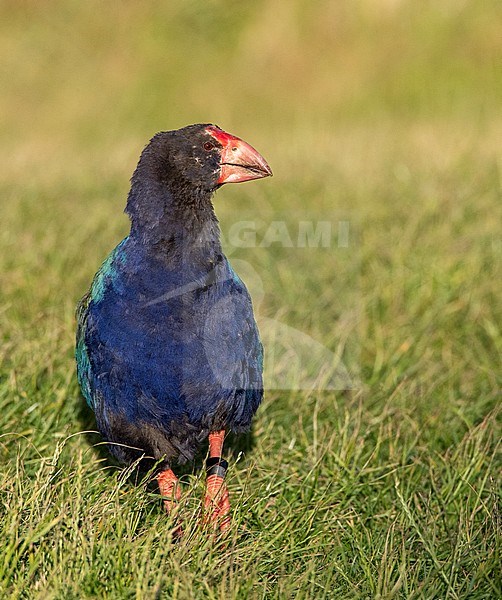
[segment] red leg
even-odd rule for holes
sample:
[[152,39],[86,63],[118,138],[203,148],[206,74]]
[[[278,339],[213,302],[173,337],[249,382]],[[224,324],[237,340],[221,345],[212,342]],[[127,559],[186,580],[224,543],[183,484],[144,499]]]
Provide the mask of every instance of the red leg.
[[204,503],[205,517],[205,522],[212,524],[215,528],[219,526],[220,530],[224,531],[228,529],[230,525],[230,506],[228,490],[224,480],[228,463],[221,458],[225,431],[222,430],[217,432],[213,432],[209,434],[209,458],[207,462],[207,470],[206,491]]
[[[169,515],[175,509],[181,497],[181,491],[178,478],[171,469],[162,470],[157,476],[157,480],[165,509]],[[182,530],[180,525],[175,531],[175,535],[182,535]]]

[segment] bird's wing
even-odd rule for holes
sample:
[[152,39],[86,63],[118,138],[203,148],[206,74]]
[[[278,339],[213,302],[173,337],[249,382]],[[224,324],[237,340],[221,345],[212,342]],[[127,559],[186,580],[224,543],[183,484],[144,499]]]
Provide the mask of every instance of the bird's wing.
[[127,237],[120,242],[103,263],[94,278],[89,292],[83,296],[78,305],[76,312],[77,324],[76,347],[75,353],[77,365],[77,378],[83,394],[89,406],[94,409],[92,387],[92,375],[91,366],[88,349],[86,343],[86,334],[87,324],[91,303],[102,299],[104,292],[112,277],[113,273],[114,260],[122,260],[122,252],[125,244],[128,238]]

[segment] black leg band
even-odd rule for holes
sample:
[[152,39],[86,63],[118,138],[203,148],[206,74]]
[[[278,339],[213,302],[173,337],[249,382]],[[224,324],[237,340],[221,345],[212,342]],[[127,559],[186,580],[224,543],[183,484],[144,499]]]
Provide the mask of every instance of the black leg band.
[[228,462],[220,457],[211,457],[206,460],[206,473],[208,477],[212,475],[217,475],[222,478],[225,478],[226,472],[228,468]]

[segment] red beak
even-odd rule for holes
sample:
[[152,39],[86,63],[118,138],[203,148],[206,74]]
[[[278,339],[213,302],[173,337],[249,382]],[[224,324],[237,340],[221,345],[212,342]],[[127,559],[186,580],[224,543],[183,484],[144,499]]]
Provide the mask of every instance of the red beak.
[[221,151],[221,171],[217,182],[220,186],[225,183],[237,183],[272,176],[272,172],[269,166],[263,157],[251,146],[239,138],[227,133],[215,126],[210,126],[205,131],[218,141],[223,147]]

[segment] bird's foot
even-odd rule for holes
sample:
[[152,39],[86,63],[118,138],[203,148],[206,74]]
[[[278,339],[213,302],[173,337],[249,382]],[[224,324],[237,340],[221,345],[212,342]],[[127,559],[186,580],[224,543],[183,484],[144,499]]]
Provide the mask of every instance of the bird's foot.
[[223,532],[229,529],[231,521],[230,512],[230,505],[228,489],[224,478],[229,464],[223,459],[219,457],[212,457],[207,460],[206,466],[207,470],[206,491],[204,502],[204,514],[203,525],[210,525],[215,529],[219,529]]
[[[165,510],[169,515],[174,514],[178,507],[179,502],[181,498],[181,487],[178,479],[171,469],[167,469],[156,475],[160,493],[162,497]],[[173,532],[173,537],[180,538],[183,533],[181,525],[177,525]]]
[[209,434],[209,457],[206,463],[206,492],[204,502],[204,514],[203,525],[210,525],[215,529],[219,529],[223,532],[229,529],[231,521],[230,514],[230,505],[228,489],[225,482],[225,477],[228,466],[228,462],[221,458],[222,454],[225,431],[221,430],[219,431],[214,431]]

